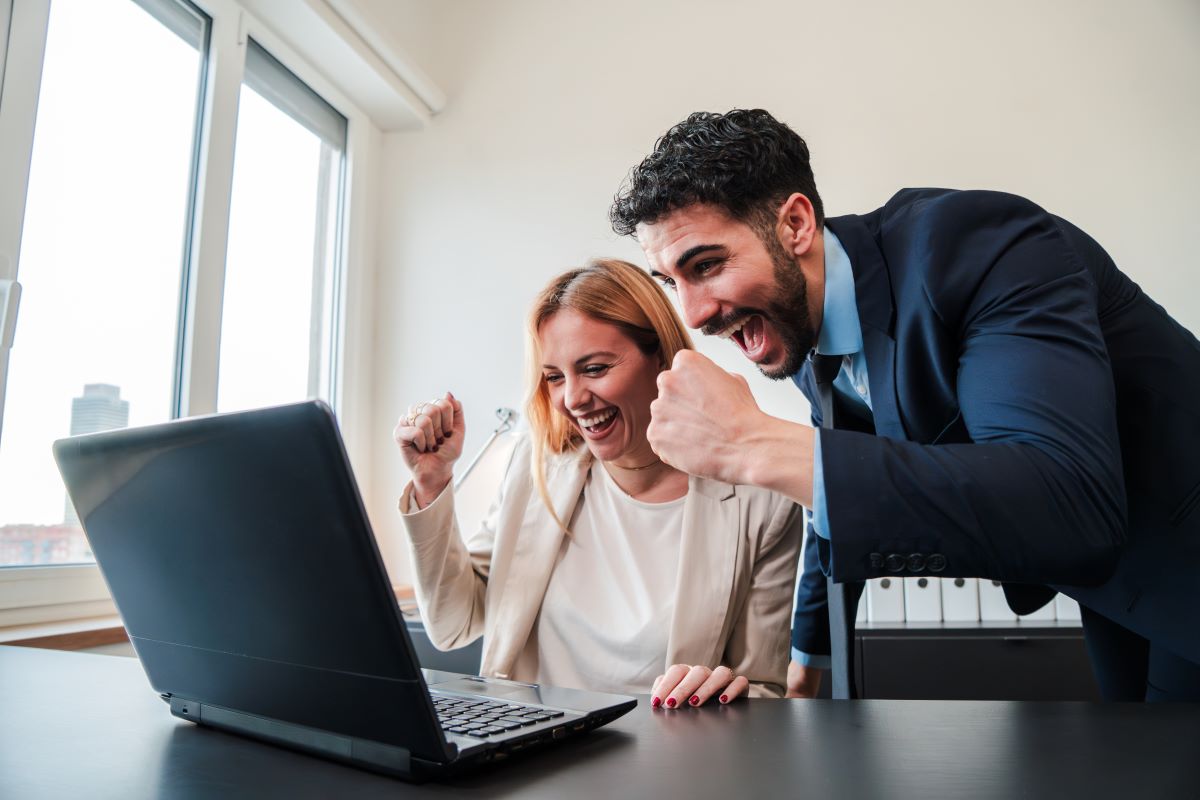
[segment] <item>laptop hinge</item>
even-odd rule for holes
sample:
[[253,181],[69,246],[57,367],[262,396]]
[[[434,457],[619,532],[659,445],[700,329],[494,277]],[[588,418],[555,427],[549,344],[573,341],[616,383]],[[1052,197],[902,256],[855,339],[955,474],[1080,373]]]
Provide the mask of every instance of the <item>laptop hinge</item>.
[[408,775],[412,768],[410,751],[406,748],[337,734],[296,724],[230,710],[222,707],[199,703],[172,696],[170,700],[171,713],[175,716],[208,726],[271,742],[280,745],[384,771]]

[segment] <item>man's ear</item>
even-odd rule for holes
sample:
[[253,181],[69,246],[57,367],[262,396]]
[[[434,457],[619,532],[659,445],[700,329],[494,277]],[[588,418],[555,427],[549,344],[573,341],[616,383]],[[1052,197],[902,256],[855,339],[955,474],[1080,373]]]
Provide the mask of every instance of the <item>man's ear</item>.
[[817,222],[815,212],[811,202],[804,194],[796,192],[790,195],[780,206],[777,213],[777,231],[781,244],[786,251],[796,257],[804,256],[810,250],[817,235]]

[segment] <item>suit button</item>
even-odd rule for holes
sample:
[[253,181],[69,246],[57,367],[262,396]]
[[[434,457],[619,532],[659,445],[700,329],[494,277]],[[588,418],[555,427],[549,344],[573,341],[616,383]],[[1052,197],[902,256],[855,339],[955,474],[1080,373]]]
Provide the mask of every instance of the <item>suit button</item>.
[[939,553],[933,553],[926,560],[926,567],[930,572],[939,573],[945,570],[947,563],[945,556]]
[[888,555],[885,560],[884,565],[885,569],[889,572],[898,573],[904,570],[906,563],[904,556],[894,553]]
[[884,557],[881,553],[875,552],[869,553],[869,564],[871,569],[876,570],[881,570],[884,566]]
[[915,573],[924,571],[926,564],[924,555],[919,553],[913,553],[908,556],[907,561],[907,566],[910,571]]

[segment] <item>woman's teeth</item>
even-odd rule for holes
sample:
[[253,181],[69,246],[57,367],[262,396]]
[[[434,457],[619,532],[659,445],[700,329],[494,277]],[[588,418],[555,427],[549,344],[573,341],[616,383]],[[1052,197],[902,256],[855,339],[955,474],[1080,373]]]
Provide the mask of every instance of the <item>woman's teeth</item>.
[[591,416],[578,418],[579,424],[586,429],[590,429],[599,425],[605,422],[616,414],[616,408],[610,408]]

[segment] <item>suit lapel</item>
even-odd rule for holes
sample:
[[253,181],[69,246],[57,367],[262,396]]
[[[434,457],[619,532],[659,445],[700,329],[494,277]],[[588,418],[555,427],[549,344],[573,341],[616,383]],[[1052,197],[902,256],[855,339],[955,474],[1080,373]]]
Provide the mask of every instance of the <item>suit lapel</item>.
[[[530,494],[513,553],[513,558],[503,590],[503,602],[499,604],[500,616],[494,629],[506,632],[498,645],[499,649],[489,652],[485,658],[487,672],[507,675],[527,642],[541,607],[550,577],[561,550],[564,533],[546,510],[539,494],[534,490]],[[592,460],[588,455],[577,459],[567,458],[557,460],[547,475],[547,489],[552,505],[564,523],[569,523],[581,495]]]
[[720,649],[744,539],[740,521],[740,500],[730,484],[692,477],[684,507],[682,538],[676,580],[675,604],[668,640],[666,665],[677,663],[717,665],[722,654]]
[[893,289],[887,268],[870,232],[860,217],[852,215],[827,219],[826,223],[842,243],[850,259],[855,281],[856,304],[862,333],[871,393],[871,402],[876,434],[893,439],[909,439],[908,433],[901,417],[897,398],[895,374],[896,370],[895,342],[893,335],[895,316],[893,301]]

